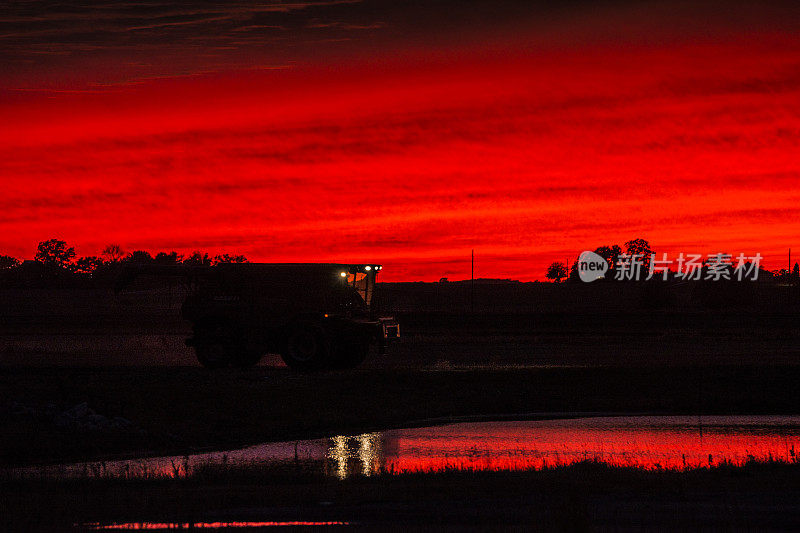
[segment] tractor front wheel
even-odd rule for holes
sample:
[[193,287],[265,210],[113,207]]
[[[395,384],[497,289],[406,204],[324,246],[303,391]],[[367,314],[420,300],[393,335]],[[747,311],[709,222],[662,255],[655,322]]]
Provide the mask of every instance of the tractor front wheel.
[[354,368],[361,364],[367,357],[369,353],[370,344],[369,339],[348,339],[338,342],[334,350],[332,366],[336,369],[349,369]]

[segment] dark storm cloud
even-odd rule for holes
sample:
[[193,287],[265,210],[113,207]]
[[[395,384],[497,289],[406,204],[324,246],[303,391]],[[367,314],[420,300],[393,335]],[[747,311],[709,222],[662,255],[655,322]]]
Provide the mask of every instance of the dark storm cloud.
[[0,75],[0,87],[20,89],[36,87],[62,90],[120,83],[156,77],[180,76],[226,70],[283,66],[341,56],[361,56],[373,59],[388,50],[428,49],[433,51],[453,46],[502,46],[506,39],[524,39],[529,47],[562,47],[602,39],[618,44],[656,40],[690,34],[709,39],[720,29],[797,30],[799,6],[796,2],[759,2],[757,7],[748,3],[634,2],[576,0],[559,2],[503,0],[304,0],[293,2],[269,1],[201,1],[178,3],[159,1],[118,2],[112,1],[60,2],[52,0],[12,1],[0,8],[0,59],[4,67]]
[[386,18],[390,21],[390,34],[405,35],[413,28],[423,31],[430,29],[446,31],[449,26],[480,19],[491,14],[502,15],[508,9],[485,2],[395,2],[348,0],[312,0],[296,2],[204,2],[200,1],[183,4],[164,2],[109,2],[67,3],[48,0],[36,0],[28,2],[13,2],[0,11],[0,49],[6,60],[51,54],[59,56],[97,51],[157,49],[173,54],[183,47],[224,46],[258,46],[279,37],[285,47],[300,48],[311,42],[354,39],[359,32],[382,29]]
[[6,65],[0,79],[15,86],[31,86],[19,80],[38,80],[42,76],[58,77],[63,81],[80,75],[73,70],[88,71],[89,82],[106,83],[157,76],[169,76],[267,64],[280,64],[308,55],[303,50],[316,41],[349,40],[355,34],[380,28],[380,23],[369,17],[342,18],[342,8],[359,0],[314,0],[295,2],[195,2],[184,4],[161,2],[92,2],[77,4],[41,0],[29,2],[14,2],[0,9],[0,59]]

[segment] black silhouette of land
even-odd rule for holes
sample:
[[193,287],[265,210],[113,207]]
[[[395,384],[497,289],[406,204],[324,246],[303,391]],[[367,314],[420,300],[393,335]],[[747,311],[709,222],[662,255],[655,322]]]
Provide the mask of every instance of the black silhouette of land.
[[[81,263],[70,255],[64,267],[44,260],[10,265],[2,271],[0,341],[0,434],[3,466],[47,464],[78,460],[223,449],[262,442],[356,433],[467,416],[486,417],[548,412],[596,412],[678,414],[797,414],[800,403],[800,335],[797,281],[790,272],[765,273],[759,282],[598,282],[522,283],[509,280],[443,281],[435,283],[382,283],[376,291],[376,302],[401,323],[402,342],[353,370],[301,375],[286,368],[278,356],[267,354],[255,369],[201,369],[183,342],[190,330],[178,311],[186,290],[179,280],[145,276],[123,290],[115,289],[116,272],[108,259]],[[193,520],[209,509],[258,508],[273,517],[361,520],[365,524],[524,524],[534,520],[547,530],[576,521],[602,527],[751,527],[766,516],[774,529],[796,527],[798,480],[795,464],[751,465],[743,469],[725,468],[691,473],[645,473],[584,464],[550,472],[387,476],[344,483],[307,474],[255,471],[216,472],[186,480],[2,481],[2,518],[8,528],[50,530],[97,520]],[[51,415],[84,403],[108,420],[125,420],[105,432],[68,431],[54,423]],[[179,257],[166,253],[158,259],[140,256],[138,260],[178,263]],[[317,501],[334,501],[336,511],[319,511]],[[206,254],[195,254],[190,261],[214,263]],[[71,255],[55,243],[55,253]]]

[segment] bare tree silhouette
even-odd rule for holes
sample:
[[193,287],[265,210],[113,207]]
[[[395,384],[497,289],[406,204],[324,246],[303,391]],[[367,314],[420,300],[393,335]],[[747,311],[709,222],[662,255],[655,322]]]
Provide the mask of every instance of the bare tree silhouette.
[[[638,238],[625,242],[625,253],[629,255],[641,254],[642,268],[642,272],[646,275],[650,267],[651,257],[652,251],[648,241],[642,238]],[[604,245],[595,249],[594,252],[606,260],[609,266],[609,271],[605,274],[604,279],[611,281],[615,279],[615,271],[619,264],[619,256],[623,254],[622,248],[615,243],[614,245]],[[578,267],[578,261],[576,257],[569,270],[569,280],[576,280],[579,278]]]
[[[609,265],[609,270],[613,272],[617,267],[619,255],[622,255],[622,250],[619,245],[615,245],[609,246],[599,246],[594,252],[605,259]],[[612,278],[613,274],[606,277]]]
[[103,248],[102,255],[106,257],[108,261],[114,263],[118,262],[126,255],[120,246],[116,244],[111,244]]
[[648,241],[642,238],[636,238],[625,243],[626,251],[627,255],[641,255],[642,269],[644,273],[648,272],[650,267],[652,250]]
[[136,250],[127,255],[123,261],[133,263],[140,264],[147,264],[153,262],[153,258],[149,252],[140,250]]
[[61,268],[68,268],[72,260],[75,258],[76,254],[74,247],[68,247],[66,242],[58,239],[48,239],[50,240],[40,242],[37,248],[37,252],[35,256],[36,261],[44,264]]
[[552,262],[548,267],[546,273],[546,278],[553,280],[557,283],[559,283],[561,279],[567,277],[567,269],[566,265],[562,262]]
[[215,264],[222,263],[244,263],[248,262],[244,255],[230,255],[226,253],[220,255],[216,255],[213,260]]
[[210,256],[206,253],[202,253],[199,251],[195,251],[182,261],[184,264],[194,266],[210,266],[214,263]]
[[82,274],[93,274],[105,265],[104,259],[94,256],[89,256],[85,257],[82,257],[77,260],[74,267],[74,272]]
[[161,264],[177,264],[183,262],[183,256],[174,251],[170,252],[158,252],[154,258],[154,262]]
[[12,269],[20,265],[20,261],[14,257],[5,255],[0,255],[0,270]]

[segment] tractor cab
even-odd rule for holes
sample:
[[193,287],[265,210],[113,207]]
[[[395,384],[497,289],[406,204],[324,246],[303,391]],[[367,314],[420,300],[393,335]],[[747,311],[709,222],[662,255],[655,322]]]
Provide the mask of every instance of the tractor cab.
[[339,274],[339,282],[345,286],[350,287],[358,294],[368,310],[370,310],[378,272],[382,269],[381,265],[368,265],[344,265]]

